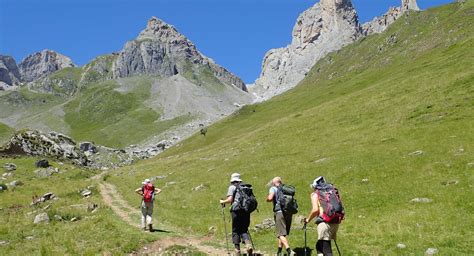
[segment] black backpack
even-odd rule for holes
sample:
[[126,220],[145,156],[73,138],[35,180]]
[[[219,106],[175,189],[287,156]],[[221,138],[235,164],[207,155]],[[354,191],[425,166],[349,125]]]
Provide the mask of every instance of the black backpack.
[[279,186],[277,191],[278,195],[277,196],[278,200],[277,205],[279,204],[280,210],[285,213],[288,214],[296,214],[298,211],[298,205],[297,201],[294,197],[296,190],[294,186],[290,185],[286,185],[282,184],[283,185]]
[[252,185],[248,184],[240,183],[242,184],[236,185],[236,189],[233,196],[234,200],[233,204],[232,205],[231,211],[243,211],[249,213],[251,213],[257,209],[258,205],[258,203],[255,196],[254,197]]
[[319,197],[319,201],[323,209],[323,213],[321,214],[322,220],[327,223],[341,223],[344,218],[345,214],[344,208],[337,188],[333,185],[328,183],[322,183],[316,187],[316,191]]

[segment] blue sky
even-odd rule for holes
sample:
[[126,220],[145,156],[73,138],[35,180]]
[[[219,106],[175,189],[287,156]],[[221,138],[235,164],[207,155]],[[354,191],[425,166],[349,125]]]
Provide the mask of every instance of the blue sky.
[[[242,78],[247,83],[253,82],[259,75],[263,56],[270,49],[284,46],[291,42],[291,32],[296,19],[300,13],[316,3],[316,0],[132,0],[0,0],[0,54],[11,55],[19,62],[29,54],[44,49],[51,49],[71,57],[76,64],[83,65],[98,55],[119,51],[127,41],[135,38],[146,25],[146,21],[152,16],[156,16],[173,25],[197,45],[198,49],[203,53]],[[386,12],[389,6],[400,6],[400,0],[353,0],[361,21],[365,22]],[[451,2],[453,0],[418,0],[419,6],[423,9]]]

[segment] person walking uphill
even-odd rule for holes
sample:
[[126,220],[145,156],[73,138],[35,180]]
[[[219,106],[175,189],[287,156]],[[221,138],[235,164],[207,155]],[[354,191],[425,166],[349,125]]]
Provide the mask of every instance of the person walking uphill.
[[[276,234],[278,241],[278,247],[277,256],[282,255],[282,250],[284,246],[288,254],[292,256],[297,254],[291,250],[288,239],[290,232],[292,221],[292,215],[296,212],[288,210],[286,210],[286,206],[283,205],[286,201],[282,190],[284,186],[280,177],[276,177],[272,179],[271,184],[272,185],[269,191],[267,198],[267,202],[273,202],[273,208],[275,224]],[[293,198],[294,192],[291,196],[291,200],[296,204],[296,202]],[[292,202],[288,201],[288,209],[291,208],[290,203]],[[297,208],[297,206],[293,206],[293,208]]]
[[337,189],[333,185],[326,182],[324,177],[322,176],[316,178],[311,185],[314,191],[311,196],[312,209],[308,215],[308,217],[304,219],[305,224],[309,223],[312,219],[316,218],[318,236],[318,240],[316,244],[317,256],[332,256],[331,240],[336,240],[339,224],[344,218],[344,209]]
[[[255,199],[253,196],[251,185],[243,183],[239,173],[232,173],[230,181],[230,185],[227,192],[226,199],[220,200],[220,204],[225,208],[225,204],[231,204],[232,230],[232,241],[234,245],[236,255],[241,255],[241,250],[240,245],[242,240],[245,243],[247,254],[252,256],[253,248],[250,236],[248,230],[250,223],[250,213],[257,208],[257,204]],[[247,200],[241,200],[245,198]],[[247,201],[247,203],[242,202]],[[251,203],[251,205],[247,204]]]
[[153,230],[152,218],[154,202],[155,196],[160,193],[161,193],[161,189],[157,188],[153,185],[149,179],[145,179],[145,180],[142,184],[143,186],[135,190],[136,193],[142,196],[141,210],[142,214],[141,223],[143,230],[147,230],[147,225],[151,233]]

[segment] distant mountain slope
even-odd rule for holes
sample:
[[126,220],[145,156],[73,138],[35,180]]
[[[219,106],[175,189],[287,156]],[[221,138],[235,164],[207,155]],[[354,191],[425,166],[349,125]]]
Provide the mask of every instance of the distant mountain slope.
[[[25,59],[20,65],[24,77],[29,83],[15,91],[0,93],[0,122],[17,129],[29,128],[45,131],[57,131],[73,136],[77,141],[86,140],[114,147],[124,147],[134,144],[155,144],[162,140],[178,139],[186,136],[198,129],[232,113],[241,106],[252,101],[242,80],[200,53],[192,42],[170,25],[152,16],[145,28],[136,39],[126,43],[121,52],[98,57],[83,67],[75,67],[68,57],[63,58],[57,54],[53,56],[47,52],[33,55]],[[57,68],[55,72],[48,74],[53,68]]]
[[[317,176],[324,175],[339,187],[346,207],[346,219],[339,232],[338,241],[343,255],[423,255],[428,248],[436,248],[440,255],[473,255],[474,221],[465,214],[474,211],[472,202],[474,134],[474,72],[472,68],[474,48],[474,1],[469,0],[403,16],[384,32],[364,38],[320,60],[297,87],[264,103],[246,106],[235,115],[209,127],[206,137],[197,134],[157,157],[117,171],[108,181],[114,183],[131,204],[137,202],[136,196],[130,193],[130,187],[148,177],[157,177],[156,185],[164,188],[160,198],[160,218],[196,233],[206,235],[215,230],[214,236],[221,244],[225,244],[223,225],[217,222],[220,216],[218,199],[225,195],[230,174],[237,171],[241,173],[244,180],[254,186],[256,196],[261,202],[258,213],[253,214],[252,226],[272,217],[271,206],[262,202],[269,189],[265,185],[273,176],[282,176],[285,182],[296,186],[301,216],[309,211],[309,183]],[[275,249],[273,230],[252,232],[254,240],[260,248],[272,253]],[[303,232],[296,220],[290,239],[292,247],[303,247]],[[308,234],[312,245],[317,238],[312,223]],[[416,198],[428,198],[428,203],[417,203]],[[399,243],[406,245],[404,249],[396,248]]]

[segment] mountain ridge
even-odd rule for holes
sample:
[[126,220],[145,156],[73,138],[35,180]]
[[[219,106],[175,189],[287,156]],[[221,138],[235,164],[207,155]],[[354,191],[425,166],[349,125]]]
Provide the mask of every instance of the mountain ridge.
[[283,48],[272,49],[265,54],[262,63],[262,70],[260,76],[250,88],[250,92],[260,101],[267,100],[292,88],[302,81],[314,64],[329,53],[339,50],[343,47],[352,43],[361,38],[374,33],[379,33],[383,31],[406,12],[419,10],[416,0],[401,0],[401,7],[391,7],[387,13],[381,17],[377,17],[372,21],[360,25],[357,13],[350,0],[322,0],[301,14],[295,23],[292,34],[292,42],[287,46]]

